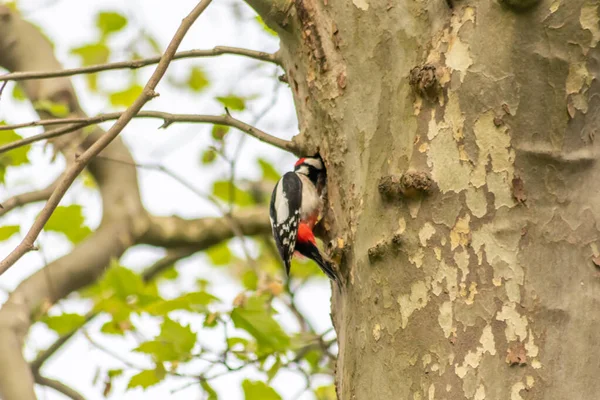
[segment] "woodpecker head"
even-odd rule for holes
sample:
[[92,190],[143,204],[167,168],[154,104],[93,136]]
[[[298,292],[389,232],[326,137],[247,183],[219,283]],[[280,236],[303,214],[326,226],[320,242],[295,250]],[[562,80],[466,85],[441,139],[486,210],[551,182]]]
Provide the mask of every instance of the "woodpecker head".
[[317,187],[321,186],[325,180],[325,168],[323,162],[320,157],[303,157],[298,160],[295,164],[294,171],[298,174],[302,174],[307,176],[313,183]]

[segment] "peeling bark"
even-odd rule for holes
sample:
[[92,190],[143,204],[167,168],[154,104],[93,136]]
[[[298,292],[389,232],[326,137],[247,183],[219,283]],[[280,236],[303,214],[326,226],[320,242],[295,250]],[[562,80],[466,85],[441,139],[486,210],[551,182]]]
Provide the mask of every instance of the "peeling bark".
[[[598,148],[594,141],[600,120],[600,49],[600,1],[456,1],[450,10],[445,1],[354,0],[350,2],[302,2],[290,11],[288,29],[281,33],[281,56],[295,99],[302,134],[298,140],[318,149],[328,168],[327,241],[344,243],[340,267],[347,280],[344,292],[334,294],[332,311],[340,348],[337,372],[337,390],[339,399],[531,399],[596,398],[600,392],[600,347],[598,343],[600,284],[592,259],[598,258],[599,170],[596,164]],[[431,177],[433,185],[427,196],[402,198],[400,189],[392,189],[393,203],[378,193],[383,176],[398,184],[406,171],[420,171]],[[410,70],[423,65],[432,66],[425,75],[413,72],[413,91]],[[433,79],[439,86],[438,96],[426,95]],[[388,245],[395,236],[400,249]]]

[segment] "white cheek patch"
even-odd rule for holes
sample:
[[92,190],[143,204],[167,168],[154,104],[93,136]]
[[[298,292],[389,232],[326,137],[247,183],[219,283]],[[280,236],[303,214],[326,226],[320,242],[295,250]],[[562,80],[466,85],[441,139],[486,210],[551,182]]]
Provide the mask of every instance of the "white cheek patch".
[[324,168],[323,165],[322,161],[316,158],[307,158],[304,160],[304,164],[307,164],[312,166],[319,170],[321,170]]
[[309,170],[307,166],[305,165],[303,165],[301,166],[294,171],[298,174],[308,175],[309,174]]

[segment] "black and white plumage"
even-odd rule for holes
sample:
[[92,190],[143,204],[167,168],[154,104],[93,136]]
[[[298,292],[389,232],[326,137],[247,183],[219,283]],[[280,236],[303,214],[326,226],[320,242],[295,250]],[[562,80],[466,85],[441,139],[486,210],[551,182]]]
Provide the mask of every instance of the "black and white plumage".
[[270,205],[270,217],[273,235],[281,257],[285,265],[287,275],[289,275],[291,261],[295,247],[300,219],[300,212],[302,204],[302,182],[295,172],[288,172],[277,182],[272,195]]
[[286,272],[289,276],[292,257],[295,251],[315,261],[331,280],[337,280],[331,264],[321,253],[317,246],[312,229],[318,220],[323,206],[323,202],[321,196],[325,187],[325,171],[322,161],[315,157],[306,157],[298,160],[294,172],[288,172],[278,181],[273,191],[270,206],[270,215],[273,234],[279,252],[285,266]]

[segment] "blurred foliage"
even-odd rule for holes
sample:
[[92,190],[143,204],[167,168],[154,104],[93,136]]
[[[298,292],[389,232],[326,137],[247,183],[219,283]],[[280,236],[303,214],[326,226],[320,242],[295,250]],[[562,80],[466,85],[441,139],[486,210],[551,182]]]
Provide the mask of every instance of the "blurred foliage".
[[69,206],[58,206],[55,210],[46,224],[44,228],[47,231],[59,232],[65,235],[70,242],[76,244],[82,241],[91,233],[91,229],[85,225],[81,205],[74,204]]
[[222,104],[222,105],[230,110],[241,111],[245,110],[246,106],[246,99],[242,97],[233,95],[229,95],[225,96],[219,96],[215,99]]
[[44,112],[55,118],[62,118],[68,116],[69,112],[68,105],[54,102],[45,99],[36,101],[33,105],[35,110],[39,112]]
[[[324,339],[326,332],[316,332],[296,306],[295,295],[309,279],[326,279],[313,262],[293,259],[291,285],[284,285],[285,272],[270,236],[221,241],[203,253],[203,260],[211,267],[209,271],[203,268],[181,274],[176,262],[152,273],[131,269],[115,259],[96,283],[77,293],[102,322],[100,329],[86,331],[87,313],[47,303],[36,315],[38,323],[57,335],[65,335],[79,329],[98,351],[109,351],[97,342],[134,343],[125,354],[111,354],[123,364],[98,372],[103,381],[102,394],[106,397],[114,391],[113,384],[118,381],[129,389],[147,389],[168,379],[185,380],[203,392],[205,399],[214,400],[220,398],[213,382],[234,372],[248,369],[256,379],[243,381],[239,390],[246,400],[275,400],[292,397],[290,393],[277,393],[273,387],[284,371],[293,372],[306,383],[305,390],[320,400],[335,399],[333,386],[313,386],[311,379],[317,375],[332,380],[335,357],[332,353],[333,341]],[[215,125],[205,130],[207,141],[197,154],[199,168],[215,168],[228,174],[215,174],[208,186],[212,201],[227,209],[267,206],[271,189],[280,176],[267,154],[244,166],[258,177],[260,185],[250,191],[245,184],[232,178],[239,153],[231,144],[240,135],[228,126]],[[96,38],[75,44],[68,53],[82,66],[150,57],[162,53],[164,46],[152,32],[120,12],[105,10],[96,13],[94,20]],[[221,109],[225,108],[246,120],[259,120],[261,111],[254,102],[259,96],[238,93],[237,85],[218,92],[213,88],[211,72],[200,59],[168,72],[164,83]],[[100,72],[83,76],[89,91],[104,101],[107,108],[123,109],[131,105],[143,89],[144,82],[135,70]],[[74,246],[91,236],[82,204],[58,206],[44,229]],[[0,154],[0,183],[4,183],[6,170],[29,164],[28,154],[30,145]],[[224,302],[216,296],[213,281],[216,274],[227,274],[239,292],[234,301]],[[33,105],[35,109],[57,118],[69,115],[69,109],[63,104],[42,100]],[[244,19],[244,10],[235,9],[236,16],[255,25],[268,38],[275,34],[258,18]],[[0,229],[0,241],[5,241],[21,232],[21,226],[5,224]],[[0,145],[22,139],[15,131],[1,131]],[[88,172],[82,177],[83,190],[99,190]],[[26,99],[20,85],[13,85],[12,96],[16,101]],[[221,335],[221,342],[204,339]],[[273,96],[266,92],[260,96]],[[146,360],[138,364],[133,360]],[[113,394],[121,398],[127,395]]]
[[265,384],[265,383],[260,381],[256,381],[244,380],[242,384],[245,400],[281,400],[281,396],[273,389]]
[[[0,154],[0,183],[4,183],[5,179],[5,175],[8,168],[20,166],[29,163],[28,154],[31,147],[29,144],[12,150],[5,153]],[[22,139],[22,136],[18,135],[14,130],[7,130],[3,131],[0,131],[0,145],[7,144]],[[0,121],[0,125],[6,125],[5,121]]]
[[16,233],[20,232],[20,226],[16,225],[6,225],[8,226],[4,226],[0,227],[0,241],[3,241],[8,239],[14,235]]

